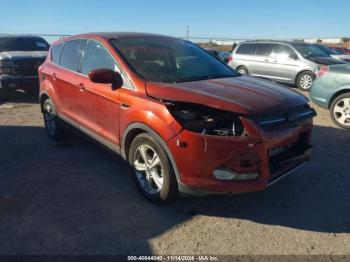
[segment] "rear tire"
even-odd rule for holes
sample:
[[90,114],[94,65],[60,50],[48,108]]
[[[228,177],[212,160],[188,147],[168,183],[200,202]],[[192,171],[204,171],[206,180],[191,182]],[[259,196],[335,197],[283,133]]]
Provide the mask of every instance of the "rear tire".
[[334,99],[331,105],[330,110],[331,118],[334,123],[338,126],[345,129],[350,129],[350,93],[346,93],[341,95],[340,95]]
[[55,108],[51,100],[50,99],[46,99],[43,103],[42,105],[42,109],[45,127],[46,130],[49,137],[54,140],[62,140],[64,137],[65,132],[64,127],[59,119],[55,110]]
[[239,66],[236,71],[240,74],[243,75],[248,75],[249,74],[248,69],[244,66]]
[[128,157],[130,166],[131,166],[133,178],[139,191],[149,200],[155,203],[163,203],[178,197],[178,187],[176,177],[170,161],[168,155],[158,141],[150,135],[146,133],[141,133],[135,138],[131,144]]
[[304,72],[300,74],[299,74],[296,81],[296,84],[299,89],[303,91],[309,91],[312,85],[315,78],[315,75],[311,72]]

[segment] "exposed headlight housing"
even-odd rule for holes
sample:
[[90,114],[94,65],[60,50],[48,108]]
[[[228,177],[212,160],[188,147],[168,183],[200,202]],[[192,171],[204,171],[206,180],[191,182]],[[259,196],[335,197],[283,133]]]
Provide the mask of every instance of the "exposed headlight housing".
[[198,133],[203,133],[207,135],[226,136],[241,136],[244,131],[244,127],[241,121],[239,116],[231,112],[216,109],[196,104],[179,102],[169,102],[166,104],[169,111],[175,119],[178,122],[187,130]]

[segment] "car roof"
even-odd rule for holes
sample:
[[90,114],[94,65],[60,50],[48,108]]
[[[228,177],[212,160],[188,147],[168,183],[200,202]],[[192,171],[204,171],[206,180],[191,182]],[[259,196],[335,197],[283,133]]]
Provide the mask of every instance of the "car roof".
[[283,40],[249,40],[242,42],[238,43],[238,45],[249,43],[253,44],[264,43],[281,44],[297,45],[301,44],[310,45],[310,43],[306,43],[301,41]]
[[1,38],[38,38],[43,39],[42,37],[34,35],[19,35],[7,34],[9,35],[5,34],[1,34],[0,37]]
[[93,33],[86,34],[88,35],[96,35],[111,39],[123,38],[136,37],[169,37],[170,39],[170,36],[168,36],[157,34],[148,33],[136,32],[97,32]]
[[136,32],[92,32],[94,33],[89,33],[73,35],[61,38],[53,43],[54,44],[59,43],[63,41],[66,41],[81,38],[94,38],[98,37],[99,38],[103,38],[107,40],[115,39],[144,37],[153,37],[172,38],[176,39],[173,37],[157,34],[146,33]]

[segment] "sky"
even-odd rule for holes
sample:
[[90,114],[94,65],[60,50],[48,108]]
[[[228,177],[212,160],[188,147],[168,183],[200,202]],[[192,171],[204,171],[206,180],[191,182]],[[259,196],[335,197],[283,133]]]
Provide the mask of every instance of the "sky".
[[93,0],[58,0],[54,1],[46,0],[0,0],[1,13],[0,34],[12,33],[17,34],[72,34],[101,31],[128,31],[157,33],[180,37],[186,36],[186,27],[189,26],[189,37],[198,37],[229,38],[238,39],[256,38],[287,39],[298,38],[341,37],[350,36],[350,0],[291,0],[287,1],[277,0],[209,0]]

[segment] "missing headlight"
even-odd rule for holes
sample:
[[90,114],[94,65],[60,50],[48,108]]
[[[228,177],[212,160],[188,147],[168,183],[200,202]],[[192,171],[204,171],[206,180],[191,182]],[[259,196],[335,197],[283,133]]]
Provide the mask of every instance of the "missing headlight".
[[200,105],[189,103],[184,103],[176,102],[174,103],[168,103],[166,104],[169,111],[176,120],[186,129],[193,132],[205,134],[209,135],[226,136],[240,136],[244,132],[244,128],[241,121],[239,116],[231,112],[226,111],[212,108]]

